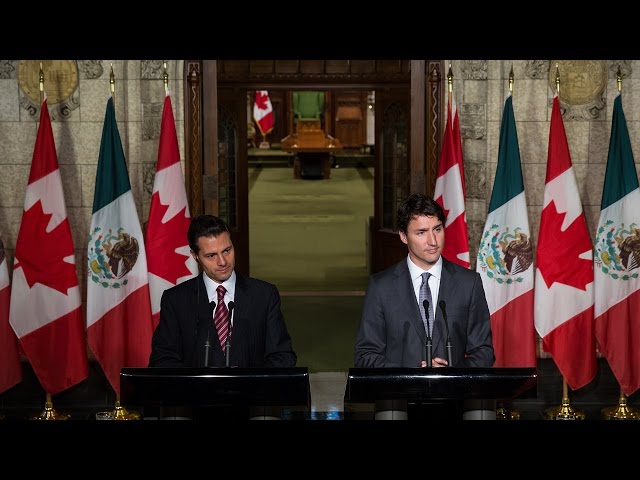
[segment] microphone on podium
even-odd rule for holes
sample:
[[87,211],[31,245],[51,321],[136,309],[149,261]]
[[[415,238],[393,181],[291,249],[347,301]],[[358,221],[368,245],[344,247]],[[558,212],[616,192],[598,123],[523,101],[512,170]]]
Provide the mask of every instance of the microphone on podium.
[[448,323],[446,311],[446,304],[444,300],[440,300],[439,305],[441,309],[445,326],[446,332],[446,346],[448,366],[452,367],[452,348],[450,339]]
[[422,301],[425,314],[425,318],[427,318],[426,327],[426,366],[431,368],[432,364],[431,362],[432,358],[432,339],[428,320],[429,316],[428,311],[429,307],[429,303],[426,299]]

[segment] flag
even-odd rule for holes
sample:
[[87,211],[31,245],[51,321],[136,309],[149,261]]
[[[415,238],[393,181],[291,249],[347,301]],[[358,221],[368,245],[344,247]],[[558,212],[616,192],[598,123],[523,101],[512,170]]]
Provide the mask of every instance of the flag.
[[596,373],[593,284],[594,280],[592,245],[584,213],[582,207],[561,114],[557,94],[553,101],[544,196],[536,255],[535,300],[535,324],[538,334],[542,337],[544,350],[551,354],[568,385],[573,389],[581,388],[592,380]]
[[272,105],[267,90],[257,90],[255,96],[253,111],[253,115],[256,123],[263,137],[269,133],[270,133],[274,125],[274,118]]
[[11,292],[7,262],[5,249],[1,237],[0,240],[0,394],[14,386],[22,380],[22,374],[17,337],[9,322],[10,304],[10,298]]
[[466,218],[465,201],[466,191],[459,120],[456,104],[452,94],[450,94],[447,112],[447,117],[434,194],[434,198],[444,209],[446,218],[445,231],[445,244],[443,255],[449,260],[468,268],[470,264]]
[[10,306],[10,322],[42,386],[47,393],[53,395],[75,385],[88,377],[88,363],[79,283],[76,268],[74,246],[65,204],[62,184],[46,97],[41,107],[40,119],[25,198],[22,219],[16,243]]
[[480,273],[491,316],[492,337],[495,355],[494,367],[527,367],[536,366],[535,334],[533,314],[534,282],[533,252],[530,233],[516,126],[511,95],[505,101],[502,120],[496,174],[488,213],[478,252],[476,270]]
[[595,332],[600,351],[606,358],[624,393],[628,396],[640,389],[640,189],[620,94],[614,101],[612,126],[600,214],[595,243],[594,269],[595,273]]
[[119,374],[122,367],[147,367],[151,349],[152,324],[147,264],[143,237],[131,188],[123,149],[116,122],[113,98],[109,97],[107,104],[99,155],[88,248],[87,313],[87,324],[89,344],[111,385],[119,398],[120,390]]
[[159,320],[161,295],[165,290],[197,274],[198,266],[191,255],[187,239],[187,233],[190,222],[190,215],[181,164],[171,98],[168,94],[165,99],[162,118],[157,164],[148,222],[145,234],[146,255],[148,264],[148,274],[154,329]]

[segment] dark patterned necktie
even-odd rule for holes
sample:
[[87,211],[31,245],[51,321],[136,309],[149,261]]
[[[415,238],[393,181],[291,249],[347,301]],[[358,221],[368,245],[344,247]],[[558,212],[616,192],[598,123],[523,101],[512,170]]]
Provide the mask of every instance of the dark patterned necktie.
[[[433,337],[433,332],[434,314],[432,297],[430,288],[428,284],[428,280],[431,275],[428,271],[427,272],[422,273],[422,283],[419,292],[419,308],[425,328],[425,332]],[[428,310],[426,313],[423,306],[425,298],[428,302]]]
[[226,305],[224,301],[224,296],[227,290],[221,285],[217,287],[218,303],[214,315],[214,322],[221,346],[223,350],[229,334],[228,315],[229,313]]

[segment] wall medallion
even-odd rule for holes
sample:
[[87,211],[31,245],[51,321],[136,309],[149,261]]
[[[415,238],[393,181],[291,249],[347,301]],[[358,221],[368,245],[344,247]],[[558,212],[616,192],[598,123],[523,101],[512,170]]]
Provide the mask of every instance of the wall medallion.
[[549,71],[549,85],[552,91],[556,91],[555,79],[557,63],[560,76],[560,91],[559,96],[565,110],[564,115],[565,119],[577,120],[598,118],[601,110],[605,108],[605,91],[608,79],[608,66],[606,61],[600,60],[551,60]]
[[[39,87],[39,71],[41,62],[44,75],[44,86],[51,115],[53,119],[57,117],[68,117],[72,110],[79,106],[79,99],[77,91],[78,85],[78,71],[77,62],[73,60],[20,60],[18,67],[18,84],[24,94],[21,98],[21,106],[27,110],[32,117],[39,113],[41,103]],[[55,105],[55,108],[50,108]]]

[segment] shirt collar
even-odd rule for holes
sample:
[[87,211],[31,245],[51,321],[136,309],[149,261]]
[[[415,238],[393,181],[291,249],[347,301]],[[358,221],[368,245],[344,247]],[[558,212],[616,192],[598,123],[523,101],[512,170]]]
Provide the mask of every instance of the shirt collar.
[[[428,270],[424,270],[413,263],[408,254],[407,257],[407,263],[412,280],[417,280],[422,274]],[[428,271],[432,276],[439,280],[441,278],[442,266],[442,256],[440,256],[437,261]]]
[[231,296],[231,298],[235,298],[235,293],[236,275],[234,270],[229,278],[221,284],[217,283],[207,276],[205,272],[202,272],[203,277],[208,296],[209,302],[213,301],[217,301],[217,288],[219,285],[223,285],[227,292],[227,294]]

